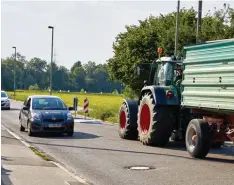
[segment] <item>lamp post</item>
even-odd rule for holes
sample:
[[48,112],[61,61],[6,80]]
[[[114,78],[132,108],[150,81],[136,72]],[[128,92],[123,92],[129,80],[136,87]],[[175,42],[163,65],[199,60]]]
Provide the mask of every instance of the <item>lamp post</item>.
[[14,69],[14,99],[15,97],[16,83],[16,69],[15,64],[16,66],[16,59],[17,61],[16,57],[17,53],[16,55],[16,47],[15,46],[11,47],[15,50],[14,55],[15,62]]
[[175,47],[174,56],[176,57],[177,56],[178,44],[178,39],[179,29],[178,31],[179,23],[179,19],[180,5],[180,0],[178,0],[177,3],[177,9],[176,20],[176,24],[175,39]]
[[51,59],[50,74],[50,95],[52,95],[52,70],[53,56],[53,44],[54,40],[53,42],[54,38],[54,27],[52,26],[48,26],[49,29],[52,29],[52,36],[51,51]]
[[200,38],[201,26],[202,12],[202,0],[199,0],[198,3],[198,11],[197,26],[197,30],[196,39],[196,43],[200,43],[201,42]]

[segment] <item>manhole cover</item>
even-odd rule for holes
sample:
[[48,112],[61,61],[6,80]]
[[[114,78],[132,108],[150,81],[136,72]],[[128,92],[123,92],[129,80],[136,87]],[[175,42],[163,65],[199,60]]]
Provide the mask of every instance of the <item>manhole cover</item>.
[[128,166],[124,168],[127,168],[125,169],[132,170],[140,170],[138,171],[143,170],[147,170],[156,169],[154,167],[148,166]]

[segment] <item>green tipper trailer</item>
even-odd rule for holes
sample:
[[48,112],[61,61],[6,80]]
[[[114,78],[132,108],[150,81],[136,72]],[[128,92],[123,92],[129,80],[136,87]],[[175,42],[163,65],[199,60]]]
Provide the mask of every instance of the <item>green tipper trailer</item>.
[[[191,120],[186,133],[186,142],[187,150],[194,156],[202,157],[206,155],[210,148],[209,142],[219,147],[224,141],[234,141],[234,39],[230,39],[228,40],[224,40],[209,42],[205,44],[197,45],[184,48],[185,54],[185,58],[183,62],[183,80],[181,88],[182,99],[181,102],[182,108],[189,108],[195,119]],[[201,146],[196,148],[196,144]],[[196,129],[196,125],[199,125]],[[202,139],[205,141],[200,141]]]
[[[134,100],[124,99],[119,112],[119,134],[122,139],[139,139],[144,145],[165,146],[169,139],[176,140],[185,140],[187,150],[191,156],[198,158],[203,158],[208,154],[210,147],[220,147],[226,141],[234,141],[234,39],[226,40],[214,41],[202,44],[192,46],[184,47],[184,59],[173,57],[162,57],[152,63],[149,78],[142,89],[138,100]],[[158,51],[162,51],[161,47]]]

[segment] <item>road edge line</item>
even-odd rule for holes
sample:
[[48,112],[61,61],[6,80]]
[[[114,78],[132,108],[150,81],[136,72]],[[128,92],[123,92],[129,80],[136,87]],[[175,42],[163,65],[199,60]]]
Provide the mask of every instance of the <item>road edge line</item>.
[[74,178],[79,182],[85,184],[87,184],[86,180],[78,176],[77,176],[71,172],[66,168],[60,164],[56,162],[52,161],[48,161],[51,163],[52,163],[62,170],[64,171]]
[[19,136],[15,133],[7,128],[3,125],[2,125],[6,131],[10,134],[15,138],[18,140],[24,145],[29,148],[31,145],[25,141]]
[[[64,167],[60,164],[56,162],[52,161],[47,161],[51,163],[52,163],[59,168],[67,173],[72,177],[78,181],[79,182],[84,184],[88,184],[87,183],[83,178],[77,176],[71,172],[66,168]],[[15,133],[7,128],[2,124],[1,126],[10,134],[15,138],[18,140],[24,145],[29,148],[30,146],[31,148],[31,145],[25,141],[19,136]]]

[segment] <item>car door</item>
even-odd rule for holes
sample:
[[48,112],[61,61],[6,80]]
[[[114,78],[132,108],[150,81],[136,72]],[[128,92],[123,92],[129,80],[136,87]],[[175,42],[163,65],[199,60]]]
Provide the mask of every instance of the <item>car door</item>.
[[28,98],[26,98],[20,111],[21,124],[24,126],[25,124],[25,110],[22,108],[25,107],[27,104]]

